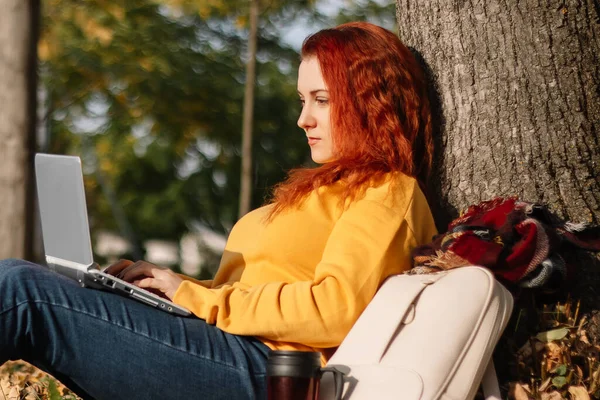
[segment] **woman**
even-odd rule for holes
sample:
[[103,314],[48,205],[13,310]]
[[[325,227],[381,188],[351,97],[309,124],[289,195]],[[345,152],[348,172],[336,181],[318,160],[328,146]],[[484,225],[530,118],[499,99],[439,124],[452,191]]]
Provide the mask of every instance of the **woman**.
[[11,260],[0,262],[0,361],[22,358],[46,370],[83,396],[100,399],[133,398],[265,398],[265,368],[269,349],[317,350],[323,353],[323,363],[332,355],[386,277],[409,269],[411,249],[430,240],[436,232],[426,200],[420,188],[429,172],[433,154],[429,111],[424,78],[413,56],[394,34],[368,23],[349,23],[311,35],[303,43],[297,89],[303,107],[297,124],[304,130],[317,168],[293,170],[287,181],[276,188],[272,203],[245,215],[232,229],[217,273],[212,281],[197,281],[145,262],[120,261],[107,271],[145,288],[153,289],[192,311],[198,318],[179,318],[113,294],[80,288],[69,280],[23,261]]

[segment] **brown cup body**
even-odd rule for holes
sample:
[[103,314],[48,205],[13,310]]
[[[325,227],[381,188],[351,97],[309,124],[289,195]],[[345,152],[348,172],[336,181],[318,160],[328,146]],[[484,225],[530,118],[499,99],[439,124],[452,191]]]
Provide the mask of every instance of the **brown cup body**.
[[270,351],[267,367],[267,400],[317,400],[318,396],[320,379],[320,352],[285,351]]
[[267,400],[315,400],[318,398],[319,380],[315,378],[285,377],[280,376],[275,377],[269,377],[267,384]]

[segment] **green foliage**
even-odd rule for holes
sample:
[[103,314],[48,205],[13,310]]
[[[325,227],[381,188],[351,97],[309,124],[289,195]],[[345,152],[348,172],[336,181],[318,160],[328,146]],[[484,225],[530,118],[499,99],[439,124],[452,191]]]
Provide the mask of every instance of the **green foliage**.
[[47,381],[48,396],[49,400],[60,400],[63,398],[62,397],[58,389],[57,384],[55,380],[51,378],[48,378]]
[[[112,208],[100,184],[104,181],[111,187],[139,241],[150,238],[177,239],[188,230],[190,221],[198,221],[224,232],[236,219],[239,183],[242,101],[244,76],[245,32],[234,25],[239,11],[212,13],[204,19],[202,10],[192,8],[185,2],[155,2],[132,0],[121,2],[51,0],[45,4],[40,48],[42,84],[46,92],[50,133],[49,152],[82,154],[87,173],[88,206],[94,228],[118,229]],[[295,93],[295,76],[297,72],[297,53],[280,42],[271,22],[266,19],[259,42],[259,56],[255,108],[255,192],[253,207],[262,204],[270,186],[284,178],[284,171],[301,164],[308,158],[304,137],[295,125],[297,97]]]
[[368,21],[381,26],[394,32],[397,32],[396,23],[396,1],[390,0],[352,0],[354,1],[345,0],[346,5],[335,18],[335,22],[338,24],[354,21]]
[[80,398],[54,378],[33,366],[21,360],[16,361],[9,361],[0,366],[0,399],[4,400],[13,399],[23,399],[28,400],[32,399],[47,400],[76,400]]
[[[88,208],[93,231],[104,229],[125,233],[123,218],[115,218],[121,211],[133,232],[135,244],[150,238],[176,240],[189,230],[191,223],[201,223],[225,233],[237,219],[239,193],[242,104],[244,90],[248,2],[244,0],[126,0],[119,2],[104,0],[49,0],[44,3],[39,55],[45,114],[50,140],[42,150],[54,153],[80,154],[84,163]],[[261,1],[259,29],[253,137],[254,183],[252,207],[264,204],[272,186],[285,178],[286,171],[309,161],[305,137],[296,125],[299,110],[296,89],[298,53],[282,42],[279,28],[301,20],[322,26],[334,24],[315,10],[315,0]],[[392,8],[370,0],[361,0],[345,9],[338,19],[375,19],[387,12],[393,21]]]
[[[600,398],[600,362],[599,358],[600,342],[599,330],[600,322],[600,313],[580,314],[580,302],[575,302],[568,297],[565,302],[554,302],[531,309],[532,304],[523,303],[525,307],[520,310],[519,317],[526,308],[533,312],[527,317],[520,318],[527,326],[517,326],[514,330],[509,327],[504,334],[505,338],[511,345],[512,349],[506,353],[509,357],[506,362],[510,368],[511,392],[510,398],[525,399],[580,399]],[[518,330],[526,334],[525,338],[519,338]],[[542,331],[534,336],[530,332]],[[533,292],[526,295],[533,297]]]

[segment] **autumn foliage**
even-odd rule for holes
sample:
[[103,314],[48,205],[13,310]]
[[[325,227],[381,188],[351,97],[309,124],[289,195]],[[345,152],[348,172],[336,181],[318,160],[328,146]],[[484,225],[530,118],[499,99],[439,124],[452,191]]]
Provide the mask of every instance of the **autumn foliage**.
[[12,361],[0,366],[0,400],[76,400],[80,398],[77,396],[54,378],[29,364],[22,361]]

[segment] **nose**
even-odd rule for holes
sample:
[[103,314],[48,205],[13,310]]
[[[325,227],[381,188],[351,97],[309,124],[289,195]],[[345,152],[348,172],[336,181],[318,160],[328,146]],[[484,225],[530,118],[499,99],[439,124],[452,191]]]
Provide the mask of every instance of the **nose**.
[[305,104],[302,108],[302,110],[298,120],[297,123],[299,127],[305,130],[309,129],[315,126],[316,125],[316,121],[314,117],[312,116],[309,105]]

